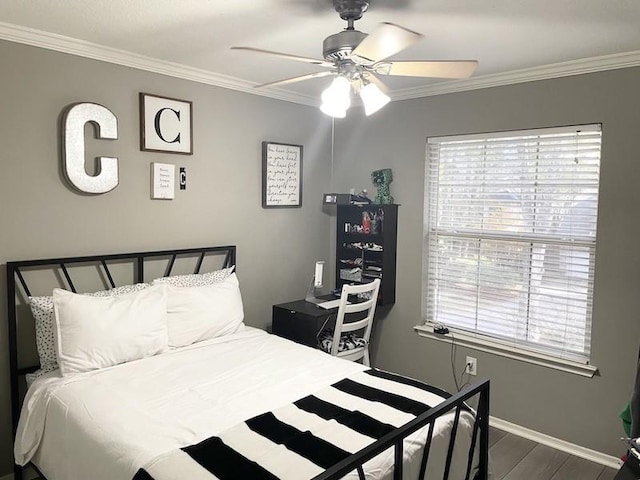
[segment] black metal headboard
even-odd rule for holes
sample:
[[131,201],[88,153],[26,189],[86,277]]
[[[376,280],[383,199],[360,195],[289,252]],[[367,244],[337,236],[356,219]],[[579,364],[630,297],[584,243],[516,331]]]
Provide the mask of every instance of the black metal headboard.
[[20,378],[26,374],[34,371],[39,367],[34,365],[19,365],[18,298],[22,299],[22,304],[26,304],[27,297],[32,296],[31,288],[25,278],[25,274],[46,271],[53,271],[59,280],[59,285],[54,285],[76,292],[78,283],[74,281],[71,274],[73,267],[83,268],[88,267],[96,273],[105,288],[113,288],[118,286],[111,272],[115,266],[132,266],[131,274],[126,281],[130,283],[140,283],[154,279],[145,277],[146,267],[153,261],[156,269],[164,267],[159,276],[168,276],[173,274],[177,259],[179,263],[195,261],[195,268],[189,270],[189,273],[201,273],[205,260],[214,257],[220,260],[216,264],[218,269],[236,265],[236,246],[219,246],[184,249],[74,257],[31,260],[7,262],[7,292],[11,395],[13,432],[15,436],[21,405]]

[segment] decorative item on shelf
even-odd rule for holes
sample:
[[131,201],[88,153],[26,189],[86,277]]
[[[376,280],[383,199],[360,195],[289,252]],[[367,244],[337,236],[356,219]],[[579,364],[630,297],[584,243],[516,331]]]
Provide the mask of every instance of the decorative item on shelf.
[[368,211],[363,211],[362,214],[362,233],[366,234],[370,234],[371,232],[371,221],[370,216]]
[[372,203],[372,200],[368,198],[368,194],[366,189],[363,189],[360,193],[356,195],[352,195],[351,204],[354,205],[367,205]]
[[371,174],[372,182],[377,189],[377,194],[374,201],[378,204],[393,204],[394,200],[390,193],[390,188],[389,186],[393,179],[392,174],[392,170],[388,168],[374,171]]
[[350,204],[354,196],[353,194],[333,193],[323,193],[323,204],[328,205],[334,204],[339,205]]
[[140,132],[141,150],[146,151],[189,155],[193,155],[192,120],[192,102],[159,96],[140,92],[140,121],[141,125]]
[[367,197],[367,190],[362,190],[357,196],[354,189],[351,189],[351,193],[347,194],[339,193],[323,193],[323,204],[326,205],[368,205],[372,203],[372,200]]
[[362,282],[362,268],[358,267],[353,267],[355,268],[340,269],[340,278],[344,280],[356,282]]
[[264,141],[262,145],[262,208],[277,208],[302,207],[302,168],[303,146]]
[[369,233],[376,235],[381,233],[381,226],[382,224],[381,219],[379,214],[375,212],[372,212],[371,217],[371,232]]

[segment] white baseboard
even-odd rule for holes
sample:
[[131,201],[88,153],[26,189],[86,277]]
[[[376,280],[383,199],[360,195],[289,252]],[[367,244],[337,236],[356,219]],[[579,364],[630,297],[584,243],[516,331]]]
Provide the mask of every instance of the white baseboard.
[[619,469],[623,462],[619,458],[606,454],[578,445],[538,432],[498,418],[491,416],[489,422],[492,427],[536,442],[566,453],[615,469]]

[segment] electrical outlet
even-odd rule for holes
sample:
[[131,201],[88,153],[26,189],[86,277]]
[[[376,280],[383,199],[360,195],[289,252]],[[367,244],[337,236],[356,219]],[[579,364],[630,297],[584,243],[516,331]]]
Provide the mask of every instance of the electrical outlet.
[[468,356],[466,357],[465,372],[471,375],[477,375],[477,359],[473,357]]

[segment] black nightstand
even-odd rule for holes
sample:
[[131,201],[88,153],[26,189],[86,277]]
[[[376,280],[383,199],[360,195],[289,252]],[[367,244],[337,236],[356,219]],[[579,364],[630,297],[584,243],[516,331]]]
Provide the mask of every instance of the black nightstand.
[[317,336],[320,330],[324,327],[332,327],[335,323],[335,318],[338,308],[328,309],[324,309],[303,300],[273,305],[272,316],[272,332],[277,335],[311,347],[317,348]]

